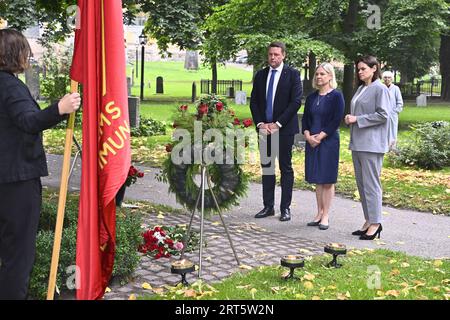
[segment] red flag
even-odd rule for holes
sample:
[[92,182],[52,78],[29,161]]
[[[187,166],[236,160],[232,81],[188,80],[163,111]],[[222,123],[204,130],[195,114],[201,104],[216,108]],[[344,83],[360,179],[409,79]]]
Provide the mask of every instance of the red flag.
[[72,79],[83,84],[83,121],[82,166],[80,200],[77,239],[76,262],[78,268],[77,299],[101,299],[112,273],[115,250],[115,196],[121,185],[125,182],[130,165],[130,136],[126,82],[125,55],[122,8],[121,0],[78,0],[81,20],[75,36],[75,47],[71,73]]

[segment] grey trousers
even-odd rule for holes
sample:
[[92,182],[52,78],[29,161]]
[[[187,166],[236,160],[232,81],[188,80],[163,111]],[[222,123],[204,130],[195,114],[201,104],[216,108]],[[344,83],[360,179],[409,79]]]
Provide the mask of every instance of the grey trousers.
[[352,156],[357,185],[365,218],[369,223],[374,224],[381,223],[382,213],[382,190],[380,178],[384,154],[382,153],[377,153],[356,151],[352,151]]

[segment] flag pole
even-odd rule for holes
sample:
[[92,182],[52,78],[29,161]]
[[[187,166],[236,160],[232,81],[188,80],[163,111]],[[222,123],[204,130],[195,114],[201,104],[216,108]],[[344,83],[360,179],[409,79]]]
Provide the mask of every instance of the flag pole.
[[[47,300],[53,300],[55,291],[57,271],[58,267],[61,243],[62,234],[64,217],[66,202],[68,188],[69,174],[71,155],[75,117],[75,112],[72,112],[69,116],[66,132],[64,155],[61,176],[59,196],[57,215],[54,237],[54,241],[51,265],[49,277],[47,296]],[[71,93],[75,93],[78,92],[78,82],[71,80]]]

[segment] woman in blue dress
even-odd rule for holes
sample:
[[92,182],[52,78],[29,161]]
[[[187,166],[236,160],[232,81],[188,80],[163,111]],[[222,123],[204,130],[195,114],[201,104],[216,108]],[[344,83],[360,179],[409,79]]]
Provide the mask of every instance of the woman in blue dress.
[[334,193],[334,185],[337,180],[339,157],[339,148],[340,142],[338,129],[344,113],[344,101],[342,93],[336,90],[337,85],[333,66],[329,63],[322,63],[316,69],[313,81],[313,85],[317,90],[309,95],[306,100],[304,114],[302,120],[302,131],[307,142],[305,152],[305,178],[308,183],[316,184],[317,214],[313,221],[306,224],[309,226],[318,226],[320,230],[326,230],[329,226],[329,211]]

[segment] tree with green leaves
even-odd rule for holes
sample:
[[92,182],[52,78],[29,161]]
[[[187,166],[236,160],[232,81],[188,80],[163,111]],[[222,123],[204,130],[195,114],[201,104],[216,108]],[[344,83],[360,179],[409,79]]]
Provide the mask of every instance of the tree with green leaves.
[[[182,49],[196,50],[202,48],[202,44],[212,35],[207,31],[202,28],[204,22],[213,11],[214,7],[225,4],[226,0],[206,0],[202,1],[190,0],[141,0],[141,10],[147,14],[149,18],[144,30],[157,40],[158,46],[163,53],[167,53],[168,45],[173,44],[177,45]],[[208,58],[206,62],[210,64],[212,69],[212,92],[216,92],[217,78],[217,56],[211,47],[208,51]]]

